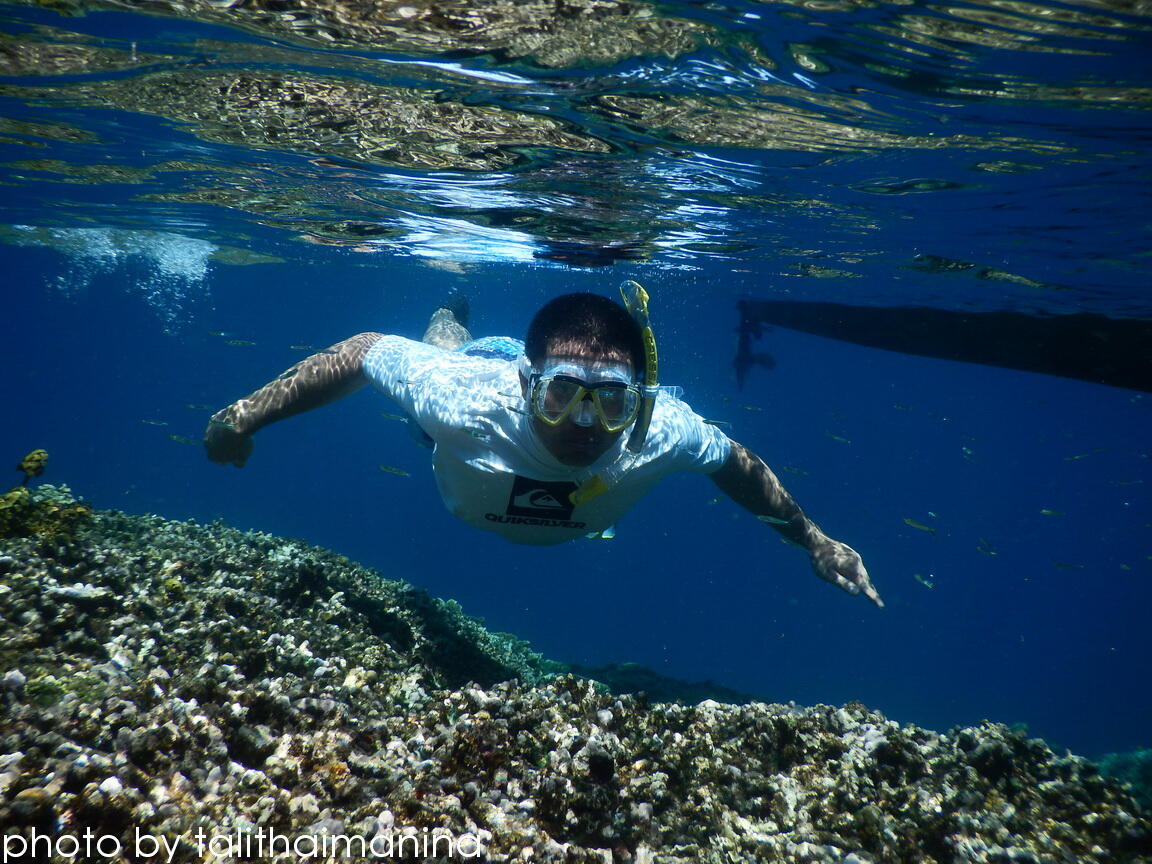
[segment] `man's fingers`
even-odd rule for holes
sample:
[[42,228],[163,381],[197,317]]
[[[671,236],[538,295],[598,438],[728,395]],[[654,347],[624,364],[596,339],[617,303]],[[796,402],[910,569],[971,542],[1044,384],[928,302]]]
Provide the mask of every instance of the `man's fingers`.
[[862,593],[879,608],[883,608],[884,604],[872,583],[865,567],[861,561],[855,566],[836,572],[836,584],[853,595]]
[[862,590],[866,597],[879,608],[884,608],[885,605],[878,593],[869,581],[862,585]]
[[854,579],[859,589],[863,592],[865,596],[879,608],[883,608],[884,604],[872,583],[863,561],[858,559],[858,563],[855,568]]
[[875,588],[872,584],[866,568],[858,553],[846,545],[833,540],[829,546],[813,554],[812,561],[815,570],[823,578],[850,594],[855,595],[863,593],[877,608],[883,608],[884,604]]
[[859,593],[860,589],[856,583],[840,574],[835,572],[834,577],[834,583],[843,590],[852,595]]
[[219,424],[212,424],[206,431],[203,441],[208,457],[214,462],[224,465],[231,464],[242,468],[253,452],[254,443],[251,437],[242,435]]

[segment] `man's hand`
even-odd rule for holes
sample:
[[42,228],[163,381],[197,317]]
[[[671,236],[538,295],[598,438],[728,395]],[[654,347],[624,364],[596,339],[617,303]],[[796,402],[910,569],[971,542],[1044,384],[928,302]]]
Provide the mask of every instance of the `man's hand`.
[[868,574],[860,555],[848,545],[823,535],[811,548],[810,553],[811,563],[817,575],[853,595],[862,593],[878,607],[882,608],[884,604],[871,582]]
[[212,461],[222,464],[230,463],[241,468],[252,453],[254,443],[251,436],[238,433],[232,424],[219,420],[214,417],[207,427],[203,441],[208,456]]

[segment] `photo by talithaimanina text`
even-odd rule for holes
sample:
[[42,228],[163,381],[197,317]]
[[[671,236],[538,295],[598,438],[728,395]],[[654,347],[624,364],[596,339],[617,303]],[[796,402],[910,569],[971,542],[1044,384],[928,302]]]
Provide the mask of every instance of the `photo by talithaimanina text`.
[[376,832],[370,837],[323,832],[288,835],[263,826],[215,833],[200,827],[186,838],[150,834],[135,828],[131,848],[118,836],[96,833],[91,828],[75,833],[47,834],[34,829],[28,834],[5,834],[0,845],[0,864],[23,864],[30,861],[129,857],[134,860],[171,863],[183,845],[192,844],[200,860],[231,858],[256,861],[291,855],[297,859],[338,860],[437,858],[469,860],[483,857],[487,832],[455,834],[441,828],[395,826],[392,814],[386,811],[376,821]]

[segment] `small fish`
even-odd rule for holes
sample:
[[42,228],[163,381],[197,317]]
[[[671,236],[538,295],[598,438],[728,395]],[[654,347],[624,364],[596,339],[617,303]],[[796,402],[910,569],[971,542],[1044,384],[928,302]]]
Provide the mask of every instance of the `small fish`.
[[891,406],[896,410],[905,411],[912,411],[911,407],[903,404],[895,403]]
[[211,411],[212,407],[207,405],[195,403],[187,403],[186,406],[189,410],[200,412],[207,411]]
[[610,540],[615,537],[615,531],[614,526],[610,526],[602,530],[586,534],[586,539],[593,539]]
[[409,417],[401,415],[385,412],[380,412],[380,416],[392,420],[402,422],[408,422]]
[[394,467],[383,465],[378,465],[379,470],[399,476],[405,477],[409,477],[411,476],[409,472]]
[[910,518],[904,518],[903,522],[910,527],[935,535],[936,533],[936,529],[932,527],[919,522]]
[[1042,509],[1039,511],[1042,515],[1049,516],[1062,516],[1066,515],[1063,511],[1059,511],[1050,509]]
[[256,345],[254,341],[239,339],[225,339],[223,344],[234,347],[248,347]]
[[1052,562],[1055,567],[1066,570],[1085,570],[1085,565],[1064,563],[1065,562]]
[[1070,456],[1064,457],[1064,461],[1077,461],[1099,453],[1104,452],[1104,448],[1095,448],[1089,452]]
[[704,422],[709,425],[719,428],[725,428],[733,426],[730,422],[717,420],[705,419]]
[[148,419],[141,419],[140,422],[147,425],[156,426],[165,426],[170,425],[165,421],[160,421]]
[[222,338],[232,335],[225,331],[207,331],[208,335],[218,338]]
[[306,351],[310,351],[314,350],[314,346],[305,344],[295,344],[289,346],[290,350]]
[[721,501],[721,498],[718,496],[714,497],[707,502],[709,506],[713,506],[717,504]]
[[739,405],[744,410],[756,412],[760,412],[764,410],[761,406],[757,406],[745,404]]
[[790,524],[790,520],[785,520],[766,515],[757,515],[757,519],[768,524],[775,525],[786,525]]
[[994,556],[998,555],[998,551],[986,540],[983,538],[978,538],[978,542],[977,549],[982,553],[990,556]]
[[1131,571],[1133,569],[1128,565],[1123,563],[1119,565],[1121,570],[1127,571]]
[[970,448],[966,446],[962,446],[961,449],[964,458],[968,461],[975,461],[975,455],[974,451]]
[[277,376],[275,380],[287,380],[293,377],[298,373],[299,369],[294,367],[289,369]]
[[172,433],[168,437],[172,440],[178,443],[187,445],[196,446],[200,445],[202,442],[195,439]]
[[838,435],[832,433],[826,432],[826,436],[832,439],[841,443],[848,444],[853,443],[845,437]]
[[934,582],[918,573],[913,574],[913,578],[928,589],[934,589]]

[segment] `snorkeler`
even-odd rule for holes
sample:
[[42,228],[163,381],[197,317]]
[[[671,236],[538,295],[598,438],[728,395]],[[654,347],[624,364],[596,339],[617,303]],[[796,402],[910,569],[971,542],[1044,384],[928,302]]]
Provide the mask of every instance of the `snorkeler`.
[[877,606],[884,606],[857,551],[825,534],[806,516],[764,461],[694,413],[673,389],[657,385],[657,348],[647,316],[647,295],[634,281],[622,286],[625,306],[591,293],[568,294],[549,301],[532,319],[524,342],[505,337],[472,339],[467,329],[467,306],[458,295],[436,311],[422,342],[380,333],[361,333],[302,360],[263,387],[214,414],[203,438],[208,455],[215,462],[242,466],[252,453],[252,435],[267,425],[342,398],[370,382],[399,403],[434,448],[432,460],[438,488],[448,509],[461,520],[522,544],[553,544],[607,530],[666,474],[683,470],[708,474],[725,494],[808,552],[815,573],[851,594],[862,593]]

